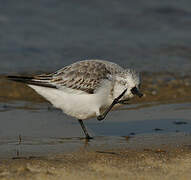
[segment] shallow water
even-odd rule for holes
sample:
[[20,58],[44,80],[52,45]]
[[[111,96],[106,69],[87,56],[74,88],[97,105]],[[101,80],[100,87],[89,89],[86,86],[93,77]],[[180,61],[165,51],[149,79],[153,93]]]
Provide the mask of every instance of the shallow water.
[[[43,155],[53,153],[59,153],[75,151],[83,149],[96,148],[101,149],[105,147],[109,148],[116,147],[136,147],[145,144],[155,144],[154,138],[163,135],[165,136],[157,141],[158,144],[164,144],[163,140],[167,138],[170,144],[171,142],[177,143],[177,138],[183,142],[185,134],[191,134],[191,118],[190,103],[159,105],[145,104],[129,105],[121,110],[117,111],[111,112],[103,122],[100,122],[95,119],[85,121],[88,130],[94,138],[91,142],[86,142],[81,128],[76,120],[67,116],[60,111],[51,107],[48,103],[38,104],[34,104],[27,102],[17,102],[3,103],[0,104],[1,117],[0,126],[0,157],[12,157],[17,158],[21,156],[30,156]],[[129,143],[129,139],[133,139],[134,140]]]
[[142,71],[164,71],[177,72],[185,74],[190,73],[191,63],[190,59],[191,45],[191,37],[190,39],[191,25],[190,21],[191,15],[191,0],[173,1],[169,0],[163,1],[153,0],[141,1],[139,0],[135,2],[122,0],[86,1],[88,0],[78,2],[73,0],[68,1],[58,0],[53,1],[49,0],[28,1],[22,0],[17,1],[7,0],[0,2],[0,60],[1,64],[0,69],[1,74],[18,73],[31,73],[39,71],[44,72],[53,71],[67,64],[80,60],[93,58],[108,59],[125,66],[130,66]]

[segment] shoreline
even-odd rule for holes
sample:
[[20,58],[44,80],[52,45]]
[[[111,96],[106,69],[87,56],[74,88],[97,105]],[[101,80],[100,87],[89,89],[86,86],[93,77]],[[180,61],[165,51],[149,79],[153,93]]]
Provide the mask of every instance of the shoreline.
[[[80,151],[69,153],[62,153],[51,155],[37,157],[33,156],[24,157],[1,160],[0,173],[0,179],[22,179],[55,179],[53,180],[66,178],[69,179],[118,179],[123,180],[128,178],[133,180],[136,179],[153,179],[158,180],[162,178],[165,179],[172,179],[178,180],[185,179],[189,179],[191,174],[190,172],[191,160],[191,147],[190,142],[191,138],[189,134],[184,140],[184,143],[179,144],[178,142],[169,143],[165,139],[165,143],[155,144],[151,146],[142,138],[143,146],[138,148],[118,147],[99,149],[96,148],[87,150],[81,149]],[[155,140],[164,139],[164,134],[162,137],[158,136]]]
[[[148,73],[144,72],[142,75],[142,84],[141,91],[143,92],[144,96],[141,98],[136,97],[131,100],[130,103],[141,103],[158,102],[162,103],[171,102],[191,102],[191,97],[189,92],[191,88],[191,76],[182,76],[170,73]],[[25,85],[21,83],[13,82],[6,79],[2,76],[0,76],[0,100],[1,102],[8,101],[14,101],[18,100],[25,101],[30,101],[36,103],[46,102],[46,100],[39,95],[33,90]]]
[[[18,179],[22,180],[27,179],[45,179],[50,180],[69,179],[67,180],[74,179],[92,180],[99,179],[117,179],[122,180],[127,178],[132,180],[137,179],[172,180],[170,179],[185,180],[189,179],[191,175],[190,171],[191,163],[191,133],[164,133],[159,131],[154,134],[141,134],[133,136],[117,137],[117,145],[114,140],[108,143],[96,145],[95,141],[100,141],[99,137],[95,137],[95,140],[89,142],[84,142],[84,146],[81,147],[83,140],[81,139],[77,139],[78,143],[80,142],[80,148],[76,151],[66,151],[49,154],[47,153],[35,155],[31,153],[27,154],[18,153],[14,156],[1,159],[0,172],[0,179],[6,180],[11,179],[15,180]],[[190,90],[191,88],[191,77],[182,76],[178,76],[168,73],[145,73],[143,76],[143,83],[142,90],[145,95],[142,99],[135,98],[130,101],[131,104],[138,104],[138,109],[146,106],[154,106],[158,104],[184,103],[191,102]],[[33,103],[42,103],[47,102],[37,94],[33,90],[22,84],[9,81],[2,77],[0,78],[0,102],[5,103],[15,101],[27,101]],[[27,147],[27,143],[20,142],[17,147]],[[68,144],[64,140],[62,143]]]

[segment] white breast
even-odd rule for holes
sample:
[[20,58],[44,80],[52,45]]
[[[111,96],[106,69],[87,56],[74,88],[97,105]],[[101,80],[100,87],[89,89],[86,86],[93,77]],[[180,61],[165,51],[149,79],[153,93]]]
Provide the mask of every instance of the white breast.
[[111,82],[107,81],[103,82],[102,86],[97,90],[95,94],[90,94],[82,92],[83,91],[68,89],[70,88],[64,89],[60,89],[62,90],[50,88],[37,86],[33,85],[29,85],[29,87],[33,88],[34,90],[53,104],[56,108],[59,108],[63,110],[63,112],[69,115],[79,119],[86,119],[100,115],[100,108],[104,106],[109,106],[112,101],[110,97]]

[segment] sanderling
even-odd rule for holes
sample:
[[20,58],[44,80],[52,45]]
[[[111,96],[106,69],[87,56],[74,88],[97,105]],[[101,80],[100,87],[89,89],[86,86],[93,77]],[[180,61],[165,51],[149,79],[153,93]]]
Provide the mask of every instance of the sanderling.
[[103,120],[109,111],[118,108],[135,95],[142,96],[142,93],[139,91],[141,83],[139,73],[131,69],[125,69],[114,63],[108,61],[100,60],[86,60],[82,61],[79,61],[63,68],[53,73],[49,74],[43,74],[30,77],[26,76],[8,76],[9,79],[12,80],[25,83],[50,102],[57,108],[59,108],[65,113],[70,116],[77,118],[84,132],[87,139],[91,138],[87,131],[86,127],[84,126],[83,121],[84,120],[95,117],[99,120]]

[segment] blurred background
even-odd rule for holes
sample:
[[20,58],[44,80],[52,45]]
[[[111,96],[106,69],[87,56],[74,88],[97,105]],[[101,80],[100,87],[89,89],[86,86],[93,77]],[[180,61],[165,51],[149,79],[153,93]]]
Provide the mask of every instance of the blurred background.
[[110,60],[124,66],[130,66],[140,71],[169,72],[190,73],[191,63],[191,0],[174,1],[168,0],[144,0],[146,1],[138,0],[134,1],[128,0],[100,0],[92,1],[84,0],[78,1],[72,0],[68,1],[64,0],[41,0],[35,1],[17,0],[0,0],[0,74],[46,72],[53,71],[73,62],[80,60],[96,58]]

